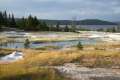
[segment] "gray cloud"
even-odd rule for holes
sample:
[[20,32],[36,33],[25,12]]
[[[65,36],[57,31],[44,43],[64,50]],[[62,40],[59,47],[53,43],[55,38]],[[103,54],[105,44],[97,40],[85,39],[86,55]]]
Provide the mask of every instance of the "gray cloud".
[[0,10],[4,10],[7,9],[7,11],[15,13],[16,16],[18,17],[27,16],[28,14],[32,14],[38,16],[39,18],[50,19],[72,19],[73,16],[77,16],[78,19],[82,19],[95,18],[103,19],[107,20],[116,21],[120,20],[119,16],[120,12],[120,0],[73,0],[75,1],[71,0],[0,0]]

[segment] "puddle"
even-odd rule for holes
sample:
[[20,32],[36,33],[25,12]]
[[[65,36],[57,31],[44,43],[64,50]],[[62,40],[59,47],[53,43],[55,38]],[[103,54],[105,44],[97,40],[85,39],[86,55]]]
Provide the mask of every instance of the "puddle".
[[14,51],[14,52],[8,55],[1,57],[0,58],[0,62],[13,62],[18,60],[22,60],[23,58],[23,53],[19,51]]

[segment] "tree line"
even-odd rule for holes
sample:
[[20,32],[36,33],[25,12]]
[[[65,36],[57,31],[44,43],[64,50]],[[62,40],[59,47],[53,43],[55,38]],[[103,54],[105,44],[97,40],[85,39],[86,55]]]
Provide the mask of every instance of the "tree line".
[[120,32],[120,26],[119,25],[114,27],[104,29],[104,28],[97,29],[97,31],[110,32]]
[[24,17],[21,19],[17,21],[17,25],[20,27],[18,28],[29,31],[38,31],[36,30],[41,31],[48,31],[49,29],[48,25],[46,23],[39,20],[38,20],[36,16],[32,17],[34,16],[30,15],[29,14],[28,18],[24,18]]
[[[8,13],[5,11],[1,12],[3,11],[0,11],[0,29],[3,27],[14,28],[21,29],[27,31],[56,31],[71,32],[75,32],[77,30],[76,27],[75,23],[70,25],[72,26],[71,27],[67,25],[67,24],[63,27],[60,26],[60,22],[58,22],[54,25],[52,24],[48,24],[44,21],[43,20],[39,20],[36,16],[29,15],[29,16],[25,18],[26,17],[20,18],[15,18],[13,12],[12,14]],[[118,27],[116,29],[116,27],[104,29],[98,29],[98,31],[113,32],[120,32],[120,26]],[[84,29],[80,28],[79,30],[80,30],[84,31],[82,30],[86,30],[88,29]]]
[[0,12],[0,26],[6,26],[15,27],[16,26],[16,22],[14,16],[14,14],[7,14],[7,12],[5,10],[4,12]]
[[30,31],[31,30],[40,30],[45,31],[49,30],[47,24],[44,22],[38,20],[36,16],[32,17],[34,16],[30,15],[26,18],[23,17],[22,19],[16,19],[14,16],[14,14],[7,14],[7,13],[5,10],[4,12],[0,12],[0,27],[5,27],[16,28]]
[[24,18],[16,18],[15,19],[14,14],[7,13],[6,11],[2,11],[4,12],[0,11],[0,29],[3,27],[14,28],[21,29],[27,31],[66,31],[66,32],[70,31],[67,25],[66,24],[65,28],[60,28],[60,26],[59,21],[53,28],[53,25],[48,24],[44,21],[39,20],[36,16],[29,15],[27,18],[23,17]]

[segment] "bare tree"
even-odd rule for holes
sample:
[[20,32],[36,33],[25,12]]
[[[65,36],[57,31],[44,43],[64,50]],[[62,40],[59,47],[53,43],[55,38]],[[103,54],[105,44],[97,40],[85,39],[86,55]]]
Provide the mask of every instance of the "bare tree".
[[74,33],[76,29],[76,23],[77,17],[75,15],[73,18],[72,16],[72,19],[71,28]]

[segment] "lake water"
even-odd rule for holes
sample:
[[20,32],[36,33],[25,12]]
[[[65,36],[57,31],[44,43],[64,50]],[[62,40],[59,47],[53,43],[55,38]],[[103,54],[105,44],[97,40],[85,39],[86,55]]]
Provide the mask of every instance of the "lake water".
[[109,28],[118,27],[118,25],[80,25],[76,27],[80,28],[81,27],[82,28],[94,30],[101,29],[105,29]]

